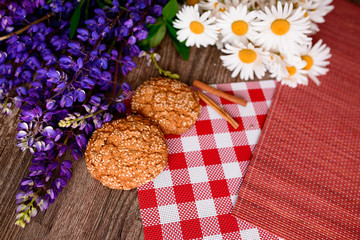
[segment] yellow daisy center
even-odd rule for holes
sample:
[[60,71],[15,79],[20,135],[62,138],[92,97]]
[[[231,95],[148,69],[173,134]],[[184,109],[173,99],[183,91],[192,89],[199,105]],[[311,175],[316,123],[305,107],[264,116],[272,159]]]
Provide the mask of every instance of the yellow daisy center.
[[257,57],[257,55],[255,51],[251,49],[243,49],[239,51],[238,55],[240,60],[244,63],[245,63],[249,64],[255,61]]
[[303,69],[306,70],[310,70],[313,64],[313,60],[312,57],[308,56],[310,55],[304,55],[306,56],[302,56],[302,60],[306,61],[307,64],[306,65]]
[[308,11],[306,11],[304,15],[305,19],[308,15]]
[[286,67],[286,68],[290,76],[294,75],[296,72],[296,68],[293,66],[290,66]]
[[200,34],[204,32],[204,28],[203,24],[197,21],[192,21],[190,24],[190,29],[193,33],[198,34]]
[[186,0],[186,3],[189,5],[193,6],[198,3],[199,3],[199,0]]
[[[219,8],[220,13],[221,12],[225,12],[226,9],[224,8]],[[214,8],[216,9],[218,5],[218,2],[214,3]]]
[[233,22],[231,26],[233,33],[239,36],[241,36],[246,34],[248,30],[248,24],[244,21],[237,21]]
[[272,32],[277,35],[281,35],[280,36],[285,34],[289,31],[290,27],[290,25],[288,21],[283,19],[277,19],[272,23],[271,28]]

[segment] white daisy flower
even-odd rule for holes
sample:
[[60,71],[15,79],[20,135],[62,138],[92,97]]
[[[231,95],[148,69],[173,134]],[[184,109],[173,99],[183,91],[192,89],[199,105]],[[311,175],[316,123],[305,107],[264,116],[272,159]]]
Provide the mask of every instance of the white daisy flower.
[[224,3],[230,6],[236,7],[241,4],[247,6],[249,9],[251,0],[224,0]]
[[300,52],[302,60],[306,61],[306,65],[303,69],[309,77],[311,79],[318,85],[320,85],[320,81],[317,77],[321,75],[325,75],[328,71],[329,69],[325,67],[331,63],[327,60],[331,57],[330,50],[330,48],[325,44],[322,43],[322,40],[319,40],[315,45],[311,47],[311,45],[308,46],[304,48],[304,50]]
[[307,13],[311,21],[311,27],[312,33],[315,33],[319,31],[318,25],[316,24],[320,23],[324,23],[325,21],[324,17],[331,11],[334,9],[334,6],[330,5],[332,1],[333,0],[313,0],[313,2],[312,6],[308,9]]
[[310,33],[309,29],[310,25],[309,17],[304,17],[305,11],[300,7],[293,11],[293,4],[285,3],[284,8],[280,2],[279,0],[277,7],[271,5],[271,10],[267,7],[265,7],[265,11],[258,11],[258,19],[261,21],[253,22],[254,30],[259,32],[257,42],[260,45],[266,50],[284,53],[295,53],[299,50],[299,45],[303,45],[311,40],[306,34]]
[[173,26],[178,29],[177,34],[177,39],[181,42],[186,40],[185,45],[188,46],[195,46],[199,48],[201,46],[207,47],[209,45],[214,45],[217,40],[218,30],[217,26],[214,24],[216,19],[213,17],[209,19],[210,12],[205,12],[200,16],[198,9],[198,5],[193,6],[184,6],[177,14],[177,19],[173,22]]
[[226,42],[233,43],[239,41],[243,42],[245,44],[249,41],[254,41],[256,37],[256,33],[253,29],[250,23],[256,18],[256,11],[249,12],[246,6],[241,4],[236,7],[230,7],[228,11],[221,13],[218,20],[217,18],[218,26],[221,30],[220,31],[223,37],[221,42]]
[[225,12],[228,9],[229,5],[222,1],[214,0],[201,0],[199,3],[199,7],[201,11],[207,11],[211,12],[211,16],[218,17],[218,16],[221,12]]
[[282,78],[290,76],[289,75],[289,73],[286,68],[287,65],[285,61],[284,62],[284,57],[280,55],[274,53],[270,53],[270,54],[269,58],[266,58],[265,65],[268,70],[270,74],[270,77],[275,79],[279,81],[281,81]]
[[306,66],[306,62],[302,60],[299,56],[293,55],[291,56],[286,56],[285,55],[284,60],[286,64],[286,69],[288,73],[288,76],[284,76],[279,80],[283,85],[287,85],[291,87],[295,87],[299,84],[303,85],[307,85],[308,83],[308,78],[306,74],[306,71],[302,69]]
[[313,16],[314,16],[313,11],[317,9],[319,5],[319,0],[297,0],[293,2],[294,6],[299,6],[303,8],[306,11],[304,15],[305,17],[309,16],[310,20],[310,28],[311,34],[313,34],[319,31],[318,25],[312,20]]
[[[264,10],[266,6],[269,7],[273,5],[276,5],[277,0],[249,0],[249,6],[251,10]],[[281,2],[283,2],[282,0]]]
[[[301,7],[305,10],[308,11],[312,9],[313,9],[317,8],[319,4],[319,0],[295,0],[291,1],[293,2],[295,8],[300,6]],[[307,14],[306,12],[305,16]]]
[[226,44],[224,49],[221,51],[229,55],[224,55],[220,56],[224,66],[231,71],[233,71],[232,76],[233,78],[240,74],[240,78],[244,80],[254,79],[254,72],[256,77],[260,79],[265,75],[266,69],[264,63],[266,57],[268,57],[268,53],[263,51],[261,48],[255,48],[250,42],[247,46],[240,42],[233,45]]
[[324,23],[325,21],[324,16],[326,15],[334,9],[334,6],[329,4],[333,3],[332,2],[332,0],[313,0],[313,6],[310,7],[308,13],[310,20],[316,23]]
[[219,51],[220,50],[223,49],[224,45],[224,42],[223,44],[222,39],[223,37],[221,33],[219,33],[218,38],[218,39],[215,44],[215,45]]

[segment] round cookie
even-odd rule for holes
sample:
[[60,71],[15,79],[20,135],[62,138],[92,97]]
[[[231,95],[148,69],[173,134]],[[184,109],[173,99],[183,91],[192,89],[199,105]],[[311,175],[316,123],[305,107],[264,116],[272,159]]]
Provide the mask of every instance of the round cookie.
[[183,83],[173,79],[164,78],[160,77],[151,79],[145,82],[137,88],[133,95],[131,105],[133,112],[138,113],[151,119],[160,126],[160,127],[165,134],[180,134],[189,130],[195,123],[200,114],[200,108],[199,98],[195,92],[187,85]]
[[165,138],[161,130],[153,123],[148,119],[141,116],[130,115],[126,118],[107,123],[93,133],[88,143],[85,155],[86,164],[90,174],[104,185],[110,188],[127,190],[135,188],[152,180],[163,170],[167,163],[168,152]]

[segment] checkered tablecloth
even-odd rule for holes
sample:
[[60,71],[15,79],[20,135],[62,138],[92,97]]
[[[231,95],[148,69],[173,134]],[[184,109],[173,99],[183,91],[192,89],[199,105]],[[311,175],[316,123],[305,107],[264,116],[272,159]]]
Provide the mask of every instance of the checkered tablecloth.
[[200,116],[195,125],[187,132],[181,135],[166,135],[169,152],[169,159],[168,164],[162,173],[153,181],[137,189],[144,230],[145,239],[153,240],[160,239],[239,239],[246,240],[269,239],[280,239],[275,236],[244,221],[238,219],[229,214],[236,201],[239,188],[248,165],[254,148],[258,140],[275,89],[276,81],[262,81],[243,83],[221,84],[214,86],[221,90],[248,100],[247,107],[240,106],[210,94],[205,93],[218,104],[222,106],[241,126],[236,130],[211,108],[203,102]]

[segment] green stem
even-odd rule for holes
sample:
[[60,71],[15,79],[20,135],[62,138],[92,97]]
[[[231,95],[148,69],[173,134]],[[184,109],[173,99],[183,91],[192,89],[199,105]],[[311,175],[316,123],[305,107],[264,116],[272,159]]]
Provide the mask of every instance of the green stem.
[[159,65],[156,60],[155,55],[154,53],[151,53],[151,60],[154,62],[155,66],[159,71],[159,73],[163,73],[164,71]]
[[7,108],[7,103],[9,99],[9,97],[8,95],[4,103],[4,109]]
[[167,71],[163,69],[162,69],[156,60],[155,55],[155,53],[152,53],[150,54],[152,62],[154,62],[156,68],[158,69],[159,73],[165,76],[170,78],[177,79],[179,78],[179,75],[174,73],[169,72],[171,71]]
[[130,10],[124,7],[120,6],[119,5],[119,9],[120,9],[130,12]]
[[52,15],[53,17],[53,14],[49,14],[42,17],[43,18],[38,19],[35,21],[31,23],[23,28],[9,34],[4,36],[0,37],[0,41],[6,40],[7,39],[13,36],[13,35],[17,35],[20,34],[25,31],[32,26],[32,25],[37,24],[51,17]]
[[81,120],[85,120],[86,119],[94,116],[104,111],[105,110],[100,109],[102,110],[98,110],[98,111],[88,115],[81,119]]

